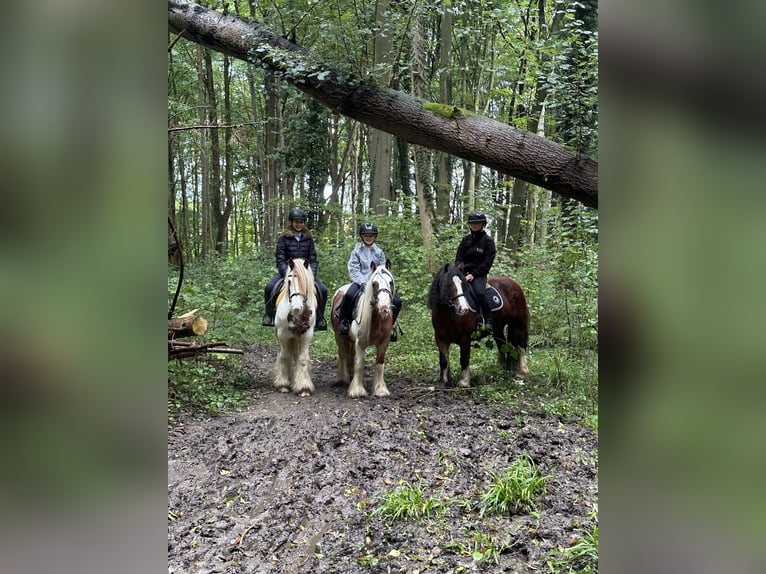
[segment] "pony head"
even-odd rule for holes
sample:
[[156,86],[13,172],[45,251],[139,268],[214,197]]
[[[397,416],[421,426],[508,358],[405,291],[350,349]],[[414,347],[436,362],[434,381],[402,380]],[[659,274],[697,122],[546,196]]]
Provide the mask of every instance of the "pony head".
[[[314,278],[308,261],[300,258],[288,260],[288,270],[285,277],[284,286],[280,298],[287,298],[287,305],[289,309],[287,319],[295,332],[302,333],[312,327],[317,303]],[[278,314],[281,306],[278,304]]]
[[384,266],[376,266],[373,262],[371,268],[372,272],[359,305],[359,336],[366,340],[369,333],[370,324],[374,313],[385,319],[391,315],[391,308],[395,289],[393,276],[390,271],[390,261]]
[[453,308],[456,314],[460,316],[465,315],[471,311],[466,295],[467,285],[465,278],[460,268],[452,264],[445,264],[434,276],[429,293],[428,305],[431,310],[435,309],[439,307],[448,307]]

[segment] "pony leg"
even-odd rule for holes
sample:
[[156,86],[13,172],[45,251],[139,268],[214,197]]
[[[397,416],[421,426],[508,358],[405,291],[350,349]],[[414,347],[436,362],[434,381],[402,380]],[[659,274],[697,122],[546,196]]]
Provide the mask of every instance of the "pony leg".
[[374,368],[373,391],[373,395],[377,397],[387,397],[391,395],[384,380],[384,362],[376,363]]
[[471,376],[469,367],[471,350],[470,345],[470,341],[465,341],[460,344],[460,355],[461,373],[458,382],[458,387],[463,388],[469,388]]
[[290,375],[289,362],[283,352],[281,345],[278,352],[274,367],[274,381],[273,386],[282,392],[289,392],[290,388],[290,381],[289,379]]
[[303,397],[311,395],[315,389],[310,376],[309,367],[309,354],[308,350],[310,341],[302,341],[300,350],[296,364],[294,367],[294,373],[293,392],[297,395]]
[[522,347],[518,347],[519,358],[518,361],[518,368],[516,372],[516,376],[518,379],[525,380],[529,374],[529,371],[525,349]]
[[349,384],[351,378],[350,375],[353,369],[353,348],[351,347],[347,336],[345,341],[341,337],[336,335],[336,341],[338,349],[338,356],[336,370],[336,384]]
[[439,354],[439,360],[440,372],[439,383],[440,385],[449,386],[450,381],[449,378],[449,344],[437,343]]
[[363,384],[364,372],[364,349],[357,343],[354,350],[354,375],[349,388],[347,395],[352,398],[366,397],[368,394]]

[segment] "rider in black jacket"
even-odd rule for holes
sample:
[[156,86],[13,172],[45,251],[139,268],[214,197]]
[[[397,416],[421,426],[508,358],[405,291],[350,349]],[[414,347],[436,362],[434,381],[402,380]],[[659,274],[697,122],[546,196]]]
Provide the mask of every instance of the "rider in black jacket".
[[[456,265],[462,264],[462,269],[467,281],[472,285],[480,306],[484,321],[485,334],[493,335],[492,314],[486,291],[487,277],[495,258],[496,250],[494,240],[484,229],[487,223],[486,215],[480,211],[472,211],[467,217],[470,233],[464,237],[458,247],[455,260]],[[477,325],[477,329],[482,326]]]
[[275,308],[275,298],[273,294],[274,287],[285,277],[288,267],[288,260],[296,258],[302,258],[308,261],[315,280],[318,304],[315,331],[323,331],[328,329],[324,315],[327,299],[327,288],[317,276],[318,265],[316,247],[310,230],[305,227],[306,214],[302,209],[295,208],[290,211],[288,216],[289,224],[278,240],[275,253],[275,259],[278,273],[271,278],[264,289],[264,298],[266,311],[261,324],[267,326],[274,326]]

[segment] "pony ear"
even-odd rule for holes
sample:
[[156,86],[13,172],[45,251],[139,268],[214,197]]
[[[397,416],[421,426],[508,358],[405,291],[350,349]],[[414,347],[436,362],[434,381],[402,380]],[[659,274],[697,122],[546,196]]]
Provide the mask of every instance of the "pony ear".
[[390,271],[391,269],[391,260],[389,259],[387,259],[385,265],[386,269]]
[[308,269],[310,266],[308,259],[304,259],[303,262],[305,268]]
[[374,272],[376,270],[377,266],[375,263],[376,262],[371,262],[371,272]]
[[291,257],[288,261],[288,266],[291,268],[289,269],[294,269],[294,262],[292,258]]
[[448,272],[450,267],[450,263],[446,263],[442,271],[442,273],[446,273]]
[[461,262],[456,265],[456,266],[458,270],[462,273],[464,269],[464,264],[465,263]]

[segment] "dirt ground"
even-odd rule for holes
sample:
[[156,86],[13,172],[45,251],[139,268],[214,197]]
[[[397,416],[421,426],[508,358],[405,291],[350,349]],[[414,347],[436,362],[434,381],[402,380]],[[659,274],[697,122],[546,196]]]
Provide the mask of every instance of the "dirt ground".
[[[245,411],[199,421],[189,420],[170,428],[168,442],[168,573],[206,573],[494,572],[547,572],[545,552],[568,545],[572,537],[592,532],[597,498],[597,436],[589,429],[538,411],[489,403],[472,390],[440,389],[386,375],[391,398],[348,399],[344,387],[334,386],[335,360],[312,363],[312,373],[317,392],[306,399],[278,392],[270,384],[275,351],[267,346],[249,349],[244,359],[255,380],[252,405]],[[550,475],[545,494],[534,513],[480,516],[478,503],[491,482],[491,473],[502,473],[525,452],[545,475]],[[424,494],[448,503],[448,509],[427,519],[389,522],[371,514],[385,494],[392,492],[404,482],[422,487]],[[372,378],[368,367],[366,383]]]

